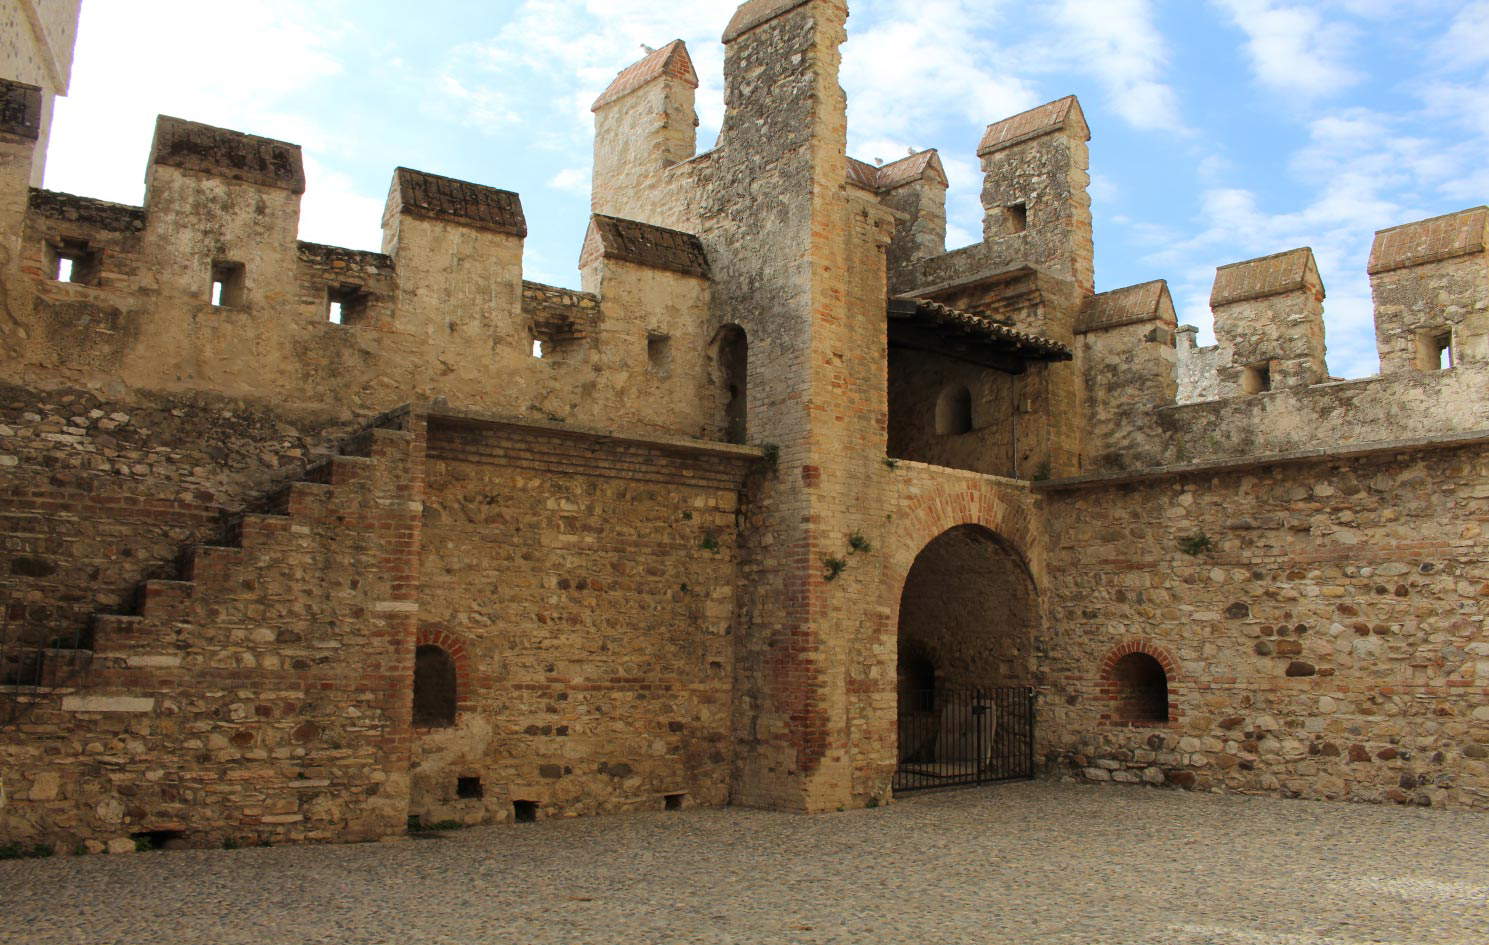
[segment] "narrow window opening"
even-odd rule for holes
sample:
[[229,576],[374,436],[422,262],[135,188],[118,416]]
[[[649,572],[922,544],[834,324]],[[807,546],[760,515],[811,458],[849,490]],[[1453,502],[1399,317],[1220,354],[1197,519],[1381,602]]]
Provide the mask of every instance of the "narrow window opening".
[[214,307],[237,307],[243,305],[244,295],[244,280],[245,268],[242,263],[226,262],[214,263],[212,270],[212,280],[211,303]]
[[1009,235],[1021,233],[1027,230],[1028,224],[1027,204],[1020,202],[1008,206],[1005,210],[1006,216],[1006,230]]
[[527,800],[513,800],[515,823],[529,823],[536,822],[538,813],[538,802]]
[[481,777],[458,777],[457,782],[457,798],[464,799],[480,799],[484,797],[484,792]]
[[352,283],[328,287],[328,319],[330,323],[341,325],[355,325],[365,320],[368,301],[368,297],[361,287]]
[[453,660],[447,652],[439,646],[427,644],[418,647],[416,651],[415,672],[413,692],[413,725],[420,727],[450,727],[456,722],[456,668]]
[[748,401],[748,342],[746,334],[739,325],[724,325],[715,339],[715,358],[720,373],[725,400],[725,437],[727,442],[743,444],[747,441],[748,431],[747,405]]
[[542,359],[545,357],[544,346],[544,342],[540,339],[534,338],[532,342],[531,352],[534,359]]
[[1452,331],[1429,331],[1418,334],[1416,339],[1418,368],[1424,371],[1439,371],[1451,369],[1455,365]]
[[679,793],[665,795],[664,800],[664,810],[669,811],[678,811],[683,809],[686,797],[686,794]]
[[664,376],[670,373],[671,361],[671,337],[661,333],[648,333],[647,350],[649,370],[653,373]]
[[1272,390],[1271,367],[1270,362],[1260,362],[1243,368],[1242,377],[1242,387],[1245,394],[1252,395]]
[[935,423],[937,433],[941,435],[961,435],[969,433],[973,430],[973,410],[970,390],[965,385],[953,385],[943,390],[937,402]]
[[1170,712],[1167,675],[1159,661],[1147,653],[1129,653],[1118,661],[1112,671],[1118,703],[1116,717],[1120,722],[1169,722]]
[[75,284],[92,285],[97,283],[100,266],[101,254],[97,251],[92,249],[87,241],[74,239],[63,239],[60,243],[49,247],[51,274],[54,281]]

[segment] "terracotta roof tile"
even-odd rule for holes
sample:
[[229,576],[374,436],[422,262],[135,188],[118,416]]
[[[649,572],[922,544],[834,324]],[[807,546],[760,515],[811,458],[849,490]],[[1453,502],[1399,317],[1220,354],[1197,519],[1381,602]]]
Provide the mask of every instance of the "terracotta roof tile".
[[152,146],[151,163],[200,172],[261,185],[285,189],[297,194],[304,194],[305,182],[301,151],[298,145],[162,115],[158,117]]
[[1057,361],[1070,360],[1073,356],[1070,348],[1058,342],[1039,336],[1023,332],[974,314],[961,311],[931,300],[917,299],[902,300],[899,304],[912,303],[916,309],[915,314],[938,325],[1006,349],[1012,349],[1025,356],[1040,360]]
[[1215,307],[1299,291],[1315,291],[1322,296],[1323,286],[1310,248],[1300,248],[1282,253],[1220,267],[1217,271],[1211,298],[1211,306]]
[[947,183],[946,174],[937,150],[933,147],[877,168],[878,190],[888,190],[933,174],[937,176],[943,185]]
[[680,38],[660,48],[620,72],[610,85],[592,105],[592,111],[596,111],[659,78],[666,76],[682,80],[695,88],[700,84],[685,43]]
[[596,255],[638,265],[658,268],[704,278],[710,275],[709,265],[700,240],[695,235],[636,221],[596,214],[592,218],[581,265]]
[[1057,131],[1065,129],[1075,131],[1085,140],[1089,140],[1090,132],[1077,98],[1073,95],[1038,107],[989,126],[978,148],[978,154],[983,155]]
[[847,178],[849,182],[876,192],[884,192],[934,174],[944,186],[946,182],[945,171],[936,149],[928,149],[897,161],[878,167],[850,157],[848,161]]
[[1113,328],[1158,319],[1170,325],[1176,324],[1176,315],[1166,280],[1156,281],[1118,289],[1089,297],[1083,305],[1075,327],[1076,334]]
[[1489,207],[1482,206],[1451,214],[1381,230],[1376,234],[1368,269],[1370,275],[1483,252],[1489,247]]
[[527,236],[527,227],[519,195],[512,192],[400,167],[395,171],[394,193],[390,195],[390,204],[396,199],[402,212],[432,220],[454,222],[522,237]]

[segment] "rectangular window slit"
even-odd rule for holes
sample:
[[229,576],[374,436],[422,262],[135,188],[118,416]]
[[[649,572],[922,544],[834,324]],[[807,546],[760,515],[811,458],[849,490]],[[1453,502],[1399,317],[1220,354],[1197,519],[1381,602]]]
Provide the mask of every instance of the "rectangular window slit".
[[532,342],[531,352],[533,357],[537,359],[544,359],[544,344],[542,340],[534,338]]
[[667,811],[677,811],[683,809],[686,797],[686,794],[679,793],[677,794],[669,794],[664,796],[664,809]]
[[458,777],[457,782],[457,797],[463,799],[479,799],[483,797],[484,793],[480,777]]
[[527,800],[513,800],[515,823],[526,823],[537,822],[538,802]]
[[218,262],[212,266],[212,276],[211,304],[215,307],[236,307],[243,304],[244,294],[244,276],[245,268],[242,263],[228,262]]
[[353,284],[342,284],[328,287],[327,294],[328,304],[327,313],[329,323],[349,326],[358,324],[366,320],[370,296],[360,286]]
[[59,244],[52,244],[48,246],[51,276],[54,281],[75,284],[92,285],[97,283],[100,266],[101,253],[91,248],[87,240],[73,239],[62,239]]

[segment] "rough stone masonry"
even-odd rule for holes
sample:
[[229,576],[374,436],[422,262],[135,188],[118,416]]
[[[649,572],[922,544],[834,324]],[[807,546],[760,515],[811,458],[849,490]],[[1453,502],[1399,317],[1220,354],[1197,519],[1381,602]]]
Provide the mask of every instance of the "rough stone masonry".
[[1197,350],[1162,281],[1094,293],[1086,116],[1073,96],[991,124],[982,142],[984,240],[945,251],[945,168],[934,150],[880,168],[848,158],[838,63],[848,9],[841,0],[750,0],[725,27],[726,120],[716,148],[696,153],[695,71],[684,43],[670,42],[623,71],[595,104],[594,216],[579,254],[582,292],[523,280],[523,204],[516,193],[399,167],[391,177],[381,254],[297,241],[304,170],[297,145],[164,116],[158,121],[141,208],[33,189],[44,93],[0,60],[0,191],[0,843],[125,852],[142,845],[365,840],[401,835],[408,824],[476,824],[643,808],[735,804],[812,812],[890,802],[897,770],[945,747],[901,744],[901,714],[933,714],[960,690],[1027,687],[1036,695],[1038,769],[1098,781],[1429,806],[1489,807],[1489,405],[1489,207],[1383,230],[1371,259],[1382,374],[1336,382],[1325,365],[1322,280],[1306,247],[1220,268],[1214,290],[1217,346]]

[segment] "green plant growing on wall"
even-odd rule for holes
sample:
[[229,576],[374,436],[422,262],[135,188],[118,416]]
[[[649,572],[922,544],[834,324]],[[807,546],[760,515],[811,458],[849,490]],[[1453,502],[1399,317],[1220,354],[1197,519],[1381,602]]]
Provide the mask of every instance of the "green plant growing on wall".
[[890,457],[886,457],[882,460],[884,464],[888,469],[892,470],[896,469],[898,465],[898,460]]
[[720,549],[720,544],[716,535],[710,532],[704,535],[700,544],[701,548],[714,553],[718,553]]
[[766,443],[761,445],[762,453],[760,463],[762,468],[768,471],[773,471],[778,467],[780,456],[780,448],[778,444],[772,443]]
[[1050,481],[1052,474],[1050,461],[1046,460],[1038,466],[1032,477],[1032,481],[1037,482]]
[[849,538],[848,542],[851,553],[861,553],[866,554],[872,552],[872,543],[859,532],[854,532]]
[[835,581],[846,569],[848,565],[846,560],[831,556],[825,556],[822,560],[824,571],[824,580],[828,582]]
[[1212,551],[1214,547],[1213,542],[1208,535],[1200,532],[1189,536],[1180,538],[1178,543],[1181,551],[1190,556],[1198,556]]

